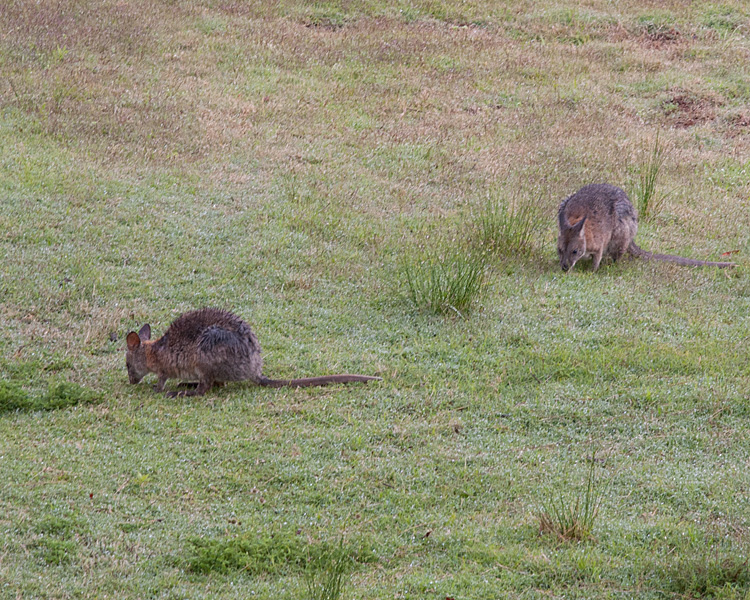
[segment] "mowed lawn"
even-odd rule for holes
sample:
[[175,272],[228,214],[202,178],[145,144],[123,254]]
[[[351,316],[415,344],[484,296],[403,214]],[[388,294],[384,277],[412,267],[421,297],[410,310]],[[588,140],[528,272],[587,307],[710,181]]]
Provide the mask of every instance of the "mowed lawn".
[[[445,0],[255,2],[251,0],[3,0],[0,15],[0,598],[266,598],[271,599],[750,598],[750,280],[750,6],[739,0],[712,2],[505,2]],[[125,335],[147,322],[159,336],[177,315],[206,305],[232,310],[250,323],[262,343],[266,376],[289,378],[348,372],[379,375],[382,382],[293,390],[234,383],[197,398],[170,398],[152,391],[153,376],[131,387],[124,367]],[[556,262],[556,209],[561,200],[589,182],[621,185],[636,203],[643,175],[656,154],[662,157],[650,213],[641,219],[636,242],[646,250],[708,260],[733,260],[735,269],[690,268],[636,259],[563,273]],[[442,280],[459,295],[443,297],[430,286]],[[327,577],[339,574],[342,592],[326,592]],[[486,222],[501,223],[489,237]]]

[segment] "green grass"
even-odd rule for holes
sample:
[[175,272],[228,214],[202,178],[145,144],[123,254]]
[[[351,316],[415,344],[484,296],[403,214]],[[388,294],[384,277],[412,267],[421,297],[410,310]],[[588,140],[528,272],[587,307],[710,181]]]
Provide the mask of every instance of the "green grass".
[[[740,0],[710,4],[611,3],[436,1],[276,3],[65,0],[53,4],[11,0],[0,11],[0,455],[0,596],[12,598],[268,598],[294,600],[338,590],[341,600],[411,598],[746,598],[748,594],[749,321],[750,135],[746,68],[750,13]],[[250,322],[262,343],[266,376],[279,378],[345,372],[380,375],[382,383],[299,390],[273,390],[233,383],[199,398],[171,399],[152,392],[153,376],[132,387],[124,367],[125,334],[148,322],[159,336],[180,312],[208,305],[231,309]],[[672,190],[659,211],[641,222],[636,243],[652,251],[716,260],[727,251],[740,267],[723,272],[630,260],[564,276],[554,257],[558,202],[589,182],[622,185],[635,200],[634,174],[657,130],[664,153],[656,190]],[[586,542],[540,534],[538,511],[551,492],[571,507],[583,495],[591,447],[601,448],[599,509]],[[537,201],[542,220],[527,234],[516,207]],[[348,558],[347,571],[336,571],[339,539]],[[501,229],[480,239],[482,218]],[[481,277],[461,279],[460,264]]]

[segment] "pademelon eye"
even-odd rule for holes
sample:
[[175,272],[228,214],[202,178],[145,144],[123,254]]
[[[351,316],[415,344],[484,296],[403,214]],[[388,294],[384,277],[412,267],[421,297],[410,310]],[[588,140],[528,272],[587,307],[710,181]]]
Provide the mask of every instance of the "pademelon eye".
[[575,255],[579,252],[577,250],[573,250],[572,253],[574,255]]

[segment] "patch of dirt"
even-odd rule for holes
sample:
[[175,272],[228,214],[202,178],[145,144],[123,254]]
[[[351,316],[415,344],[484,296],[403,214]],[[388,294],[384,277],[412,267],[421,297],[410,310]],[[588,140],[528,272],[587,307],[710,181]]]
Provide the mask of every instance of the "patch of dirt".
[[742,128],[746,128],[750,127],[750,112],[744,112],[739,114],[734,115],[730,120],[731,125],[735,127]]
[[622,24],[618,24],[610,27],[607,34],[607,39],[614,43],[620,43],[627,40],[635,42],[644,47],[651,49],[658,49],[672,47],[679,45],[686,39],[680,31],[676,27],[649,24],[638,27],[627,27]]
[[724,103],[719,98],[704,96],[680,89],[670,91],[668,98],[661,103],[662,110],[671,123],[678,128],[686,128],[714,120],[716,116],[716,107]]
[[730,138],[733,138],[742,135],[747,135],[750,129],[750,111],[745,110],[725,117],[726,128],[725,129],[725,135]]
[[658,27],[654,28],[648,28],[640,37],[641,43],[646,46],[652,48],[660,48],[676,44],[681,41],[681,35],[680,31],[673,27]]

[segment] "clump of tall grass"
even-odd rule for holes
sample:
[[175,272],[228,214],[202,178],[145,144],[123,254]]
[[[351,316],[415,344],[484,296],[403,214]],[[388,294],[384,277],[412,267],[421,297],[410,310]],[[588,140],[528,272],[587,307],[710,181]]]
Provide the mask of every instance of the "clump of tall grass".
[[310,560],[304,576],[308,591],[306,600],[339,600],[347,582],[353,560],[349,553],[344,546],[342,540],[337,547],[325,552],[314,560]]
[[667,153],[659,139],[659,132],[657,132],[654,145],[647,159],[638,166],[638,179],[634,194],[638,213],[641,220],[648,221],[660,213],[669,194],[658,191],[658,181],[661,170],[666,160]]
[[443,251],[427,251],[417,258],[404,258],[401,267],[402,275],[406,282],[406,294],[409,301],[418,308],[438,314],[454,314],[463,317],[486,287],[486,258],[484,254],[458,248],[451,248]]
[[495,253],[508,256],[528,253],[537,246],[541,233],[547,225],[541,196],[524,197],[518,194],[506,198],[500,190],[492,190],[473,212],[473,220],[476,231],[475,237],[479,246]]
[[564,491],[556,490],[548,492],[546,498],[542,501],[540,509],[537,515],[541,532],[553,535],[562,541],[585,541],[594,539],[593,531],[597,521],[605,487],[605,483],[597,475],[595,470],[596,464],[594,452],[590,459],[590,465],[583,491],[576,493],[572,501]]

